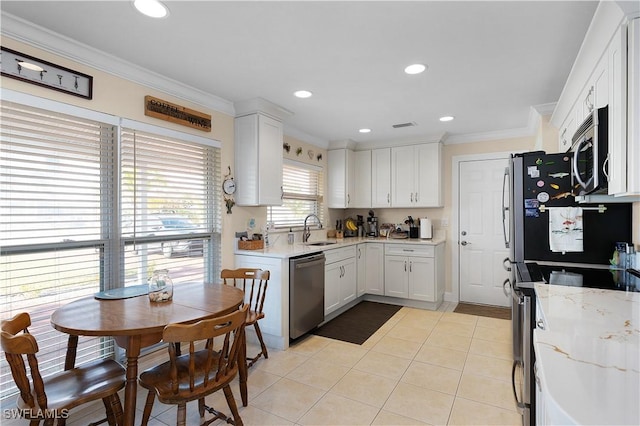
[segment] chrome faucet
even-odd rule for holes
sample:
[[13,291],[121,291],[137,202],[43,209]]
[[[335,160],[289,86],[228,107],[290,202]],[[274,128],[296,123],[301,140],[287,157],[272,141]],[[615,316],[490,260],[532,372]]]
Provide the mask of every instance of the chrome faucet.
[[322,224],[320,220],[317,215],[313,214],[308,214],[310,215],[307,215],[304,221],[303,234],[303,242],[307,242],[309,237],[310,237],[310,232],[309,228],[307,224],[307,220],[311,217],[315,217],[318,223],[319,229],[322,229]]

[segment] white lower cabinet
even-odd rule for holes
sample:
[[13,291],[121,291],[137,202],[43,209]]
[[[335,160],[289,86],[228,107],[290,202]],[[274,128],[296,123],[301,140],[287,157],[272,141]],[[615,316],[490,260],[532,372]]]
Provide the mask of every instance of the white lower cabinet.
[[444,293],[444,286],[442,270],[438,263],[442,262],[443,245],[433,246],[426,246],[398,244],[390,244],[385,247],[384,276],[384,295],[430,302],[440,302]]
[[325,269],[325,316],[333,312],[342,306],[355,299],[357,296],[356,246],[342,248],[325,251],[326,260]]
[[[364,281],[363,285],[366,293],[384,295],[384,244],[380,243],[368,243],[366,244],[359,244],[364,246],[364,254],[365,260],[364,275],[362,278]],[[358,279],[360,280],[360,275],[358,275]]]

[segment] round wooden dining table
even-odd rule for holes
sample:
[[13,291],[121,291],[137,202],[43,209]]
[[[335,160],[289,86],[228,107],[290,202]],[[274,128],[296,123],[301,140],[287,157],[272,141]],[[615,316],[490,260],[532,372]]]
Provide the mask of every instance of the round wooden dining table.
[[[127,361],[124,406],[124,425],[133,426],[135,418],[138,369],[138,360],[141,349],[161,341],[164,327],[171,323],[192,323],[204,319],[222,316],[237,310],[244,301],[244,291],[231,286],[216,284],[191,283],[174,285],[173,300],[168,302],[150,302],[148,295],[112,300],[106,300],[89,297],[74,301],[55,310],[51,317],[51,324],[57,330],[70,335],[65,369],[73,368],[75,360],[78,336],[113,336],[119,346],[125,349]],[[247,377],[246,362],[239,362],[239,378],[243,405],[247,406]],[[241,355],[244,361],[247,352],[243,341]]]

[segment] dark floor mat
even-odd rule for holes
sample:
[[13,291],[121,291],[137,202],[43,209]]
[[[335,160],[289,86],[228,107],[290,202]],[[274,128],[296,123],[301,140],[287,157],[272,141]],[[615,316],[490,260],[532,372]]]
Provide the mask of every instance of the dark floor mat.
[[502,307],[485,305],[481,305],[466,303],[459,303],[454,310],[454,312],[458,313],[481,316],[502,319],[511,320],[511,309],[507,307]]
[[312,332],[311,333],[325,337],[361,345],[401,308],[401,306],[372,302],[365,300]]

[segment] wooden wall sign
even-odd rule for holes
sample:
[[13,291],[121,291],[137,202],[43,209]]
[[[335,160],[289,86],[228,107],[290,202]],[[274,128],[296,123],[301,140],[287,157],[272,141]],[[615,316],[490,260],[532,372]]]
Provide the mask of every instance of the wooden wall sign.
[[147,95],[145,98],[145,115],[182,125],[208,132],[211,132],[211,115],[206,114],[178,105]]

